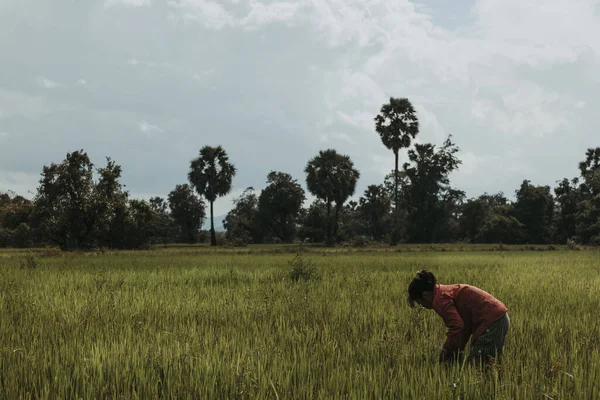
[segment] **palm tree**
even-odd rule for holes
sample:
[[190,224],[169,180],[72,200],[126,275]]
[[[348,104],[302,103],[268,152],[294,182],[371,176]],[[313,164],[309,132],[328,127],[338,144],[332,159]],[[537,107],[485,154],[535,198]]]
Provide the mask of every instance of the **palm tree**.
[[[327,209],[327,240],[330,245],[337,235],[337,227],[339,216],[339,212],[347,199],[354,194],[357,181],[361,174],[353,167],[353,163],[347,155],[338,154],[334,149],[321,150],[318,155],[309,160],[305,168],[307,188],[309,192],[326,203]],[[332,201],[336,203],[334,232],[332,236],[331,221],[331,209]]]
[[188,176],[189,181],[198,193],[206,198],[210,202],[211,240],[211,246],[216,246],[216,236],[214,228],[214,221],[213,204],[217,197],[221,197],[230,193],[232,188],[232,180],[236,173],[236,169],[234,165],[229,162],[228,155],[220,145],[216,147],[205,146],[200,149],[199,156],[191,161]]
[[[411,139],[415,138],[419,131],[419,124],[415,109],[411,103],[407,98],[395,98],[391,97],[389,103],[382,106],[379,114],[375,118],[376,131],[380,136],[383,144],[394,152],[395,158],[395,167],[394,171],[395,175],[394,195],[396,223],[397,224],[399,220],[399,202],[398,179],[399,149],[410,147]],[[397,226],[392,231],[392,245],[398,244],[398,231]]]

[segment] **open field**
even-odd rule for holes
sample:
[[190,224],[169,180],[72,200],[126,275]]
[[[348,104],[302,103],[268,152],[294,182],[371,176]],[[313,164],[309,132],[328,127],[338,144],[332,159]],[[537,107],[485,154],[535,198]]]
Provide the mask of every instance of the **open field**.
[[[255,247],[213,250],[205,247],[176,247],[143,252],[112,252],[89,254],[64,254],[43,249],[29,254],[20,250],[0,251],[0,399],[79,398],[151,399],[156,398],[357,398],[502,399],[600,399],[600,251],[536,251],[532,249],[458,246],[430,247],[425,245],[382,249],[341,249],[307,248],[301,253],[304,264],[313,263],[316,269],[297,268],[297,272],[314,272],[306,282],[289,279],[296,246]],[[431,310],[411,310],[405,303],[406,289],[416,270],[430,268],[442,283],[471,283],[492,293],[508,305],[511,323],[503,365],[490,371],[438,365],[436,354],[446,335],[443,321]]]

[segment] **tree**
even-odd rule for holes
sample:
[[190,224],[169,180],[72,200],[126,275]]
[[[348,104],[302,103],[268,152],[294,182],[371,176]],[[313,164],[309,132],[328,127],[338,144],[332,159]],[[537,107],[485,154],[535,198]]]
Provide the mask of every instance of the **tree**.
[[391,209],[391,200],[384,186],[382,185],[369,185],[365,191],[363,196],[359,200],[359,210],[365,220],[367,221],[369,229],[369,234],[376,240],[381,240],[385,235],[389,228],[389,216]]
[[33,210],[33,204],[30,200],[10,192],[8,193],[0,193],[0,247],[31,247],[34,243],[35,239],[30,224],[31,215]]
[[570,181],[565,177],[562,181],[558,182],[558,186],[554,190],[556,206],[555,219],[556,226],[555,235],[555,240],[560,243],[566,243],[567,239],[572,239],[576,236],[577,218],[582,199],[581,192],[578,186],[580,180],[576,177]]
[[197,243],[199,231],[203,224],[205,219],[205,205],[201,198],[195,195],[190,185],[186,184],[179,184],[168,195],[168,201],[171,212],[171,217],[179,229],[179,236],[178,241],[181,243]]
[[312,243],[321,243],[327,239],[327,230],[329,226],[327,216],[327,206],[323,200],[318,199],[313,202],[303,214],[301,218],[301,224],[299,232],[299,236],[302,241],[308,241]]
[[286,173],[271,171],[267,177],[267,185],[261,193],[259,197],[259,213],[262,221],[271,234],[278,238],[283,242],[289,242],[293,241],[295,234],[295,225],[299,212],[306,197],[303,189],[291,175]]
[[444,142],[441,148],[437,149],[431,144],[416,144],[414,149],[409,150],[409,157],[410,163],[403,164],[403,169],[409,182],[405,192],[408,212],[409,239],[414,242],[434,242],[442,239],[446,234],[451,217],[451,213],[464,196],[463,192],[451,188],[449,184],[449,174],[457,169],[461,162],[455,155],[459,150],[449,136]]
[[485,193],[475,199],[470,199],[461,206],[459,222],[459,239],[477,243],[498,243],[515,244],[522,243],[524,236],[524,227],[513,215],[513,209],[507,198],[502,193],[490,194]]
[[258,198],[253,188],[248,186],[239,197],[233,200],[233,208],[227,214],[222,224],[226,230],[226,238],[230,241],[243,244],[250,243],[261,243],[264,235],[257,219],[258,209]]
[[[309,160],[305,168],[307,187],[310,193],[325,202],[327,209],[327,232],[326,236],[329,244],[333,243],[336,238],[339,213],[345,201],[354,194],[357,181],[361,174],[353,167],[353,163],[349,156],[337,153],[335,149],[328,149],[326,150],[321,150],[318,155]],[[331,207],[333,201],[336,205],[335,216],[335,230],[332,231],[331,216]]]
[[71,250],[81,248],[88,248],[94,246],[94,225],[97,214],[95,209],[93,173],[93,166],[87,154],[83,150],[68,153],[65,160],[59,164],[52,163],[49,167],[44,166],[35,201],[35,221],[50,241],[57,244],[64,250]]
[[152,211],[156,214],[156,218],[154,219],[153,234],[153,243],[162,243],[165,245],[168,243],[175,242],[180,240],[180,227],[176,225],[174,220],[170,214],[169,205],[167,201],[160,197],[156,196],[149,199],[149,205]]
[[229,194],[232,188],[232,180],[236,173],[236,167],[229,162],[228,156],[224,149],[220,146],[215,147],[205,146],[200,149],[199,156],[191,161],[188,175],[188,179],[199,195],[203,196],[210,202],[211,238],[211,246],[216,246],[216,236],[214,228],[214,218],[213,205],[217,198]]
[[579,164],[582,180],[580,188],[581,199],[576,220],[576,224],[577,240],[583,243],[596,245],[600,245],[600,147],[593,149],[591,148],[586,151],[586,159]]
[[[382,105],[380,112],[375,118],[375,125],[376,131],[380,136],[383,144],[389,149],[393,151],[395,158],[395,178],[394,201],[396,205],[399,204],[399,193],[398,189],[399,181],[399,150],[403,148],[408,148],[411,144],[411,140],[415,138],[419,132],[419,124],[415,109],[410,101],[406,98],[395,98],[391,97],[389,103]],[[392,245],[398,244],[399,236],[397,226],[399,222],[399,207],[395,206],[396,226],[392,234]]]
[[97,240],[97,244],[102,247],[110,247],[117,248],[122,247],[115,238],[113,227],[118,210],[122,211],[126,209],[128,198],[128,193],[123,188],[119,181],[123,169],[108,157],[106,167],[97,169],[99,176],[99,181],[95,184],[92,197],[94,217],[92,223],[94,223]]
[[524,225],[526,237],[526,241],[530,243],[543,244],[551,242],[553,235],[554,203],[554,199],[549,186],[533,186],[529,180],[524,180],[519,188],[516,192],[516,201],[514,205],[514,216]]

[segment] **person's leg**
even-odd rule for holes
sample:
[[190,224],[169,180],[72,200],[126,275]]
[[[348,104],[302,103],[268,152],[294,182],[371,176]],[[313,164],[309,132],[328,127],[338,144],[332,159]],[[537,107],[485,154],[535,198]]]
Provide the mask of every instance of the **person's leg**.
[[510,326],[510,321],[507,313],[505,315],[492,324],[482,335],[478,337],[476,341],[471,344],[468,360],[480,364],[488,362],[491,357],[495,357],[498,362],[500,362],[502,357],[505,338]]

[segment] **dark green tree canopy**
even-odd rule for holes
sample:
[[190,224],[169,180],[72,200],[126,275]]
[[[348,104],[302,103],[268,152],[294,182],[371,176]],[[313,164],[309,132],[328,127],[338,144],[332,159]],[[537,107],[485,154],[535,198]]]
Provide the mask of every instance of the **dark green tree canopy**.
[[176,224],[179,228],[180,236],[180,241],[188,243],[193,243],[197,242],[199,232],[205,220],[205,207],[204,203],[200,197],[196,196],[190,185],[186,184],[179,184],[168,194],[168,201],[171,212],[171,216]]
[[236,174],[236,167],[230,162],[227,154],[221,146],[213,147],[209,146],[205,146],[200,149],[199,156],[192,160],[190,164],[190,170],[188,174],[188,179],[199,195],[203,196],[210,202],[211,240],[211,246],[216,246],[217,242],[214,226],[214,203],[218,197],[225,196],[231,192],[233,178]]
[[381,107],[380,112],[375,118],[376,132],[380,135],[382,142],[388,149],[393,150],[395,154],[402,148],[408,148],[411,144],[411,140],[415,138],[419,132],[419,124],[415,109],[409,99],[405,98],[395,98],[391,97],[389,103],[385,104]]
[[270,233],[284,242],[291,242],[295,234],[295,228],[296,220],[306,197],[304,191],[299,183],[290,174],[281,172],[271,171],[267,177],[267,185],[261,193],[259,197],[259,212],[261,217],[261,221]]
[[191,161],[188,179],[198,193],[205,197],[210,202],[214,202],[217,198],[229,194],[232,188],[232,182],[233,178],[236,174],[236,167],[229,162],[229,158],[224,149],[220,146],[215,147],[207,146],[203,146],[199,152],[199,156]]

